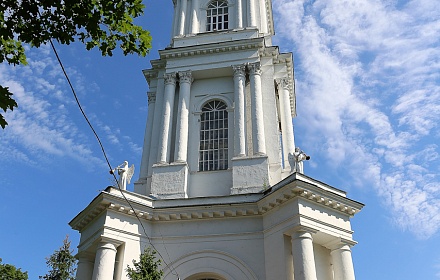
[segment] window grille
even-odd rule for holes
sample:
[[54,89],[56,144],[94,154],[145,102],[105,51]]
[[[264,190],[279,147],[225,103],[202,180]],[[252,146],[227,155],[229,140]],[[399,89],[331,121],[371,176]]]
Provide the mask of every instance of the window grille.
[[207,18],[206,31],[213,31],[226,30],[229,28],[228,13],[228,6],[227,1],[213,1],[208,5],[207,14]]
[[199,171],[205,171],[224,170],[228,169],[228,115],[226,103],[218,100],[213,100],[204,105],[202,109],[200,135],[199,160]]

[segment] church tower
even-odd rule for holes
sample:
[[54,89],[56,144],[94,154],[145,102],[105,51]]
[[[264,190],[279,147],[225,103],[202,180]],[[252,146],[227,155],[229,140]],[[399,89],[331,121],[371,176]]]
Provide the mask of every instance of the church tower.
[[160,198],[180,198],[218,196],[258,192],[278,182],[294,171],[294,146],[292,118],[295,114],[295,99],[292,54],[280,54],[278,47],[272,46],[273,25],[271,3],[265,0],[238,0],[232,1],[180,0],[174,2],[173,34],[171,46],[160,52],[160,59],[151,62],[152,68],[143,72],[149,84],[149,112],[139,181],[135,184],[135,192]]
[[302,161],[309,158],[295,146],[292,118],[296,115],[296,102],[292,53],[280,53],[278,46],[271,45],[274,32],[271,0],[173,0],[174,12],[170,46],[159,52],[159,59],[151,61],[151,68],[143,71],[149,86],[148,99],[148,115],[139,178],[134,184],[134,192],[110,187],[102,192],[81,212],[69,224],[81,234],[77,257],[78,261],[77,280],[98,280],[127,279],[125,269],[148,245],[156,250],[162,260],[165,280],[243,280],[272,279],[301,280],[355,280],[351,249],[354,244],[350,220],[364,205],[348,198],[345,192],[309,177],[303,174]]

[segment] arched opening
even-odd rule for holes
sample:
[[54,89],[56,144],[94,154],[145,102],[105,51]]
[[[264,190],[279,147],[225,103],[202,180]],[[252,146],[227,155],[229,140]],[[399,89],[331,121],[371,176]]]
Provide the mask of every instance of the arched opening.
[[209,171],[224,170],[228,169],[228,117],[227,106],[223,101],[217,100],[213,100],[206,103],[202,108],[202,112],[200,122],[200,134],[199,157],[199,171]]
[[198,273],[191,276],[185,279],[186,280],[226,280],[225,278],[219,275],[220,274],[205,272],[207,273]]

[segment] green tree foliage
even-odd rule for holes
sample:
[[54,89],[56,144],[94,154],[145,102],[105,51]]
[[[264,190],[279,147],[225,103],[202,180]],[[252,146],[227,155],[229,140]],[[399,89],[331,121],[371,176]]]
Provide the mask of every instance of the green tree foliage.
[[[149,32],[141,27],[134,24],[133,19],[143,14],[144,5],[141,0],[71,0],[67,1],[51,0],[1,0],[0,5],[0,63],[6,62],[11,65],[27,64],[25,53],[24,44],[28,44],[33,47],[38,47],[49,42],[51,39],[67,45],[75,41],[79,41],[85,44],[86,49],[98,48],[104,56],[111,56],[115,48],[119,47],[125,55],[135,53],[144,57],[151,48],[151,37]],[[8,88],[0,86],[0,107],[4,112],[18,106]],[[0,124],[4,129],[7,123],[0,113]]]
[[133,260],[134,269],[127,265],[127,275],[130,280],[160,280],[164,272],[160,270],[159,267],[161,263],[161,260],[156,260],[155,256],[156,252],[150,248],[146,248],[143,253],[141,253],[139,262]]
[[57,250],[47,259],[46,264],[50,268],[49,272],[45,275],[39,277],[39,279],[50,280],[73,280],[75,279],[74,275],[76,270],[76,259],[72,254],[74,250],[70,250],[70,246],[71,242],[68,239],[68,237],[66,237],[63,242],[63,245]]
[[15,266],[8,264],[2,264],[2,260],[0,257],[0,280],[27,280],[28,278],[27,272],[22,272],[20,268],[17,269]]

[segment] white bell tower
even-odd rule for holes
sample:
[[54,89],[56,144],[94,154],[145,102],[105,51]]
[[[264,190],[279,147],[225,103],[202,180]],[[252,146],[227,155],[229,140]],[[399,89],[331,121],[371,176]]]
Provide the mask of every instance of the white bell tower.
[[303,174],[302,161],[308,157],[295,147],[292,119],[296,114],[295,91],[292,53],[280,53],[278,48],[270,43],[274,32],[270,0],[174,0],[174,15],[171,43],[166,49],[159,51],[159,59],[151,61],[152,68],[143,71],[149,85],[148,100],[148,114],[139,179],[135,184],[134,192],[109,186],[90,202],[69,224],[81,233],[77,257],[79,261],[76,280],[127,280],[125,269],[147,247],[152,247],[162,259],[163,280],[275,280],[355,280],[351,249],[355,243],[350,219],[363,208],[363,204],[348,198],[345,192]]
[[149,112],[142,159],[140,178],[135,185],[135,192],[160,198],[176,198],[218,196],[258,192],[278,182],[294,171],[294,142],[292,118],[295,114],[295,98],[292,53],[282,54],[271,43],[273,32],[271,2],[264,0],[209,1],[205,0],[174,0],[173,34],[170,47],[160,51],[160,59],[152,61],[152,68],[143,72],[149,84]]

